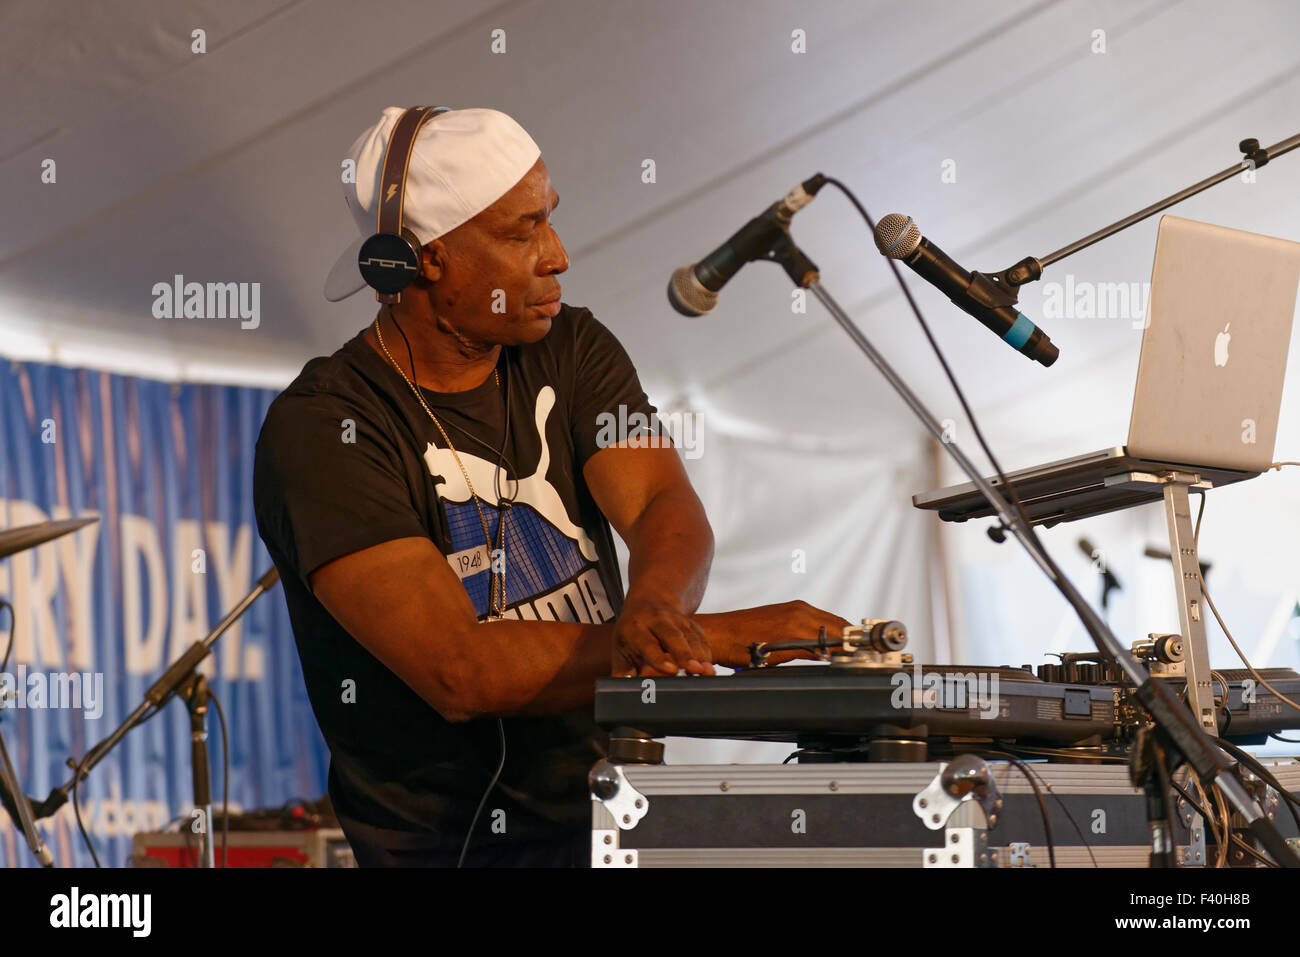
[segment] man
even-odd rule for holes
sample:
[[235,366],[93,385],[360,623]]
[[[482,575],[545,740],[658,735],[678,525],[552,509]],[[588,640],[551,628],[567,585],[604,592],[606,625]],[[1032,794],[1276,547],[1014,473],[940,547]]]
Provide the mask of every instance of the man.
[[[314,359],[272,404],[258,440],[254,498],[260,533],[281,576],[312,707],[331,751],[329,794],[360,865],[454,865],[463,857],[468,864],[584,865],[590,860],[587,770],[603,753],[603,736],[592,720],[593,682],[607,675],[713,674],[713,665],[744,666],[749,642],[840,629],[846,622],[799,602],[716,615],[696,615],[712,556],[713,534],[674,448],[636,435],[602,443],[601,425],[653,412],[625,350],[589,310],[561,304],[559,280],[569,261],[549,217],[560,201],[536,144],[511,118],[495,110],[448,111],[427,121],[414,142],[406,180],[404,222],[422,245],[422,270],[395,305],[381,307],[372,323],[331,356]],[[332,300],[360,291],[355,250],[373,230],[384,150],[402,110],[392,107],[354,143],[355,183],[344,188],[361,236],[340,259],[325,288]],[[624,598],[610,524],[630,548],[629,587]]]

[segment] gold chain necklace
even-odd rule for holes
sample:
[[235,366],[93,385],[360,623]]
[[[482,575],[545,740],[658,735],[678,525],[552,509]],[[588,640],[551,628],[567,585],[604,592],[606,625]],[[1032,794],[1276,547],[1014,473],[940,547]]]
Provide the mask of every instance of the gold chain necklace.
[[[400,367],[388,351],[383,339],[378,315],[374,323],[375,332],[381,348],[389,361],[402,377],[441,434],[461,471],[475,504],[487,545],[490,580],[489,603],[489,620],[504,618],[505,602],[504,569],[505,557],[505,543],[504,539],[505,521],[498,501],[498,552],[501,556],[502,568],[499,579],[497,573],[492,570],[493,554],[491,539],[481,502],[473,486],[468,473],[447,432],[434,414],[413,382]],[[494,381],[499,390],[500,380],[495,366],[493,372]]]

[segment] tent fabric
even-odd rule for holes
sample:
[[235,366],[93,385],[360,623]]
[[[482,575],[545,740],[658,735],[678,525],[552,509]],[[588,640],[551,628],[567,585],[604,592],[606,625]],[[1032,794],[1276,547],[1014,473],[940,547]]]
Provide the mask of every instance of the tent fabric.
[[[0,120],[0,355],[35,368],[92,369],[141,379],[281,389],[311,356],[330,353],[375,314],[366,295],[327,304],[320,288],[333,257],[356,231],[338,194],[346,149],[382,105],[424,102],[504,110],[531,132],[563,201],[553,221],[571,256],[564,300],[587,306],[623,341],[655,403],[701,414],[704,453],[686,464],[719,534],[707,609],[800,597],[845,615],[904,614],[918,654],[985,664],[1036,663],[1085,641],[1057,594],[1013,544],[993,545],[980,523],[942,527],[909,506],[912,493],[961,480],[946,461],[935,470],[927,435],[814,299],[794,292],[780,268],[754,263],[732,279],[713,315],[689,322],[670,311],[663,291],[674,268],[698,259],[791,187],[819,170],[850,185],[874,217],[901,211],[966,269],[994,270],[1049,252],[1239,161],[1238,141],[1253,136],[1266,146],[1298,132],[1300,5],[1264,0],[1243,11],[1211,0],[825,1],[793,8],[780,0],[497,2],[392,0],[382,15],[344,0],[148,3],[121,8],[53,0],[0,12],[0,63],[9,103]],[[1062,351],[1051,369],[1026,361],[918,279],[905,275],[993,448],[1009,470],[1124,442],[1158,216],[1060,261],[1022,291],[1021,306]],[[1300,497],[1294,468],[1211,493],[1202,542],[1216,602],[1259,666],[1295,663]],[[847,311],[981,466],[970,426],[857,212],[830,186],[793,221],[792,233]],[[1159,508],[1148,507],[1043,533],[1067,573],[1090,596],[1095,583],[1076,538],[1098,541],[1125,585],[1110,613],[1125,642],[1173,627],[1170,569],[1141,555],[1164,537]],[[1174,206],[1178,216],[1300,241],[1300,151]],[[235,283],[234,310],[187,316],[156,289]],[[1274,458],[1300,461],[1295,335]],[[58,483],[77,479],[31,466],[30,483]],[[1215,663],[1236,662],[1211,624]],[[157,431],[122,440],[127,447],[160,441]],[[798,548],[807,550],[807,573],[789,570]],[[58,500],[51,489],[32,501],[44,510]],[[159,404],[139,414],[162,422]]]
[[[251,480],[255,440],[273,392],[248,388],[175,384],[33,363],[3,363],[0,374],[0,526],[14,528],[60,518],[96,516],[93,524],[0,562],[0,594],[14,605],[12,651],[4,674],[23,699],[0,711],[0,725],[25,792],[39,800],[72,778],[65,760],[82,757],[120,724],[172,662],[209,632],[272,566],[254,526]],[[226,631],[201,669],[221,703],[229,732],[231,809],[278,806],[293,798],[314,799],[324,792],[328,754],[312,716],[283,597],[277,587],[259,599]],[[105,865],[122,866],[132,858],[132,833],[190,826],[193,801],[190,722],[185,703],[175,699],[125,737],[79,788],[83,820]],[[59,865],[91,866],[70,802],[40,825]],[[35,865],[20,829],[0,814],[0,865]],[[222,799],[222,738],[215,706],[207,718],[214,799]]]

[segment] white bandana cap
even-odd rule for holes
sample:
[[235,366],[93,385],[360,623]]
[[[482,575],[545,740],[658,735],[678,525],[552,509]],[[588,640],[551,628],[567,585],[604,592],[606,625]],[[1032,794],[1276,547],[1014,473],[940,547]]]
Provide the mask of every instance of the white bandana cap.
[[[528,133],[511,117],[493,109],[461,109],[439,114],[424,122],[413,143],[405,183],[403,223],[423,245],[455,229],[495,203],[521,180],[540,157],[540,149]],[[358,267],[359,248],[377,229],[376,202],[380,188],[385,149],[404,108],[386,107],[378,123],[363,132],[353,144],[347,156],[355,163],[355,183],[343,183],[345,198],[360,234],[340,255],[325,281],[324,298],[336,302],[367,287]]]

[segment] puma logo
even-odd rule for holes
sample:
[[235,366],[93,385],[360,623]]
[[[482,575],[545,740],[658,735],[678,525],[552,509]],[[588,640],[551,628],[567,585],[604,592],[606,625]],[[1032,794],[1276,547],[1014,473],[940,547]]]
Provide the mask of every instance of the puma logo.
[[[518,479],[515,506],[528,505],[562,534],[575,542],[584,558],[590,562],[598,562],[598,553],[595,544],[583,529],[572,521],[558,492],[546,479],[550,456],[545,429],[546,421],[555,404],[556,394],[550,385],[543,387],[537,395],[534,422],[540,442],[541,454],[536,470],[532,475]],[[473,496],[453,453],[429,442],[423,457],[431,475],[440,479],[439,497],[448,504],[462,504],[472,501]],[[485,505],[495,506],[499,500],[494,484],[497,464],[461,450],[457,452],[474,490]]]

